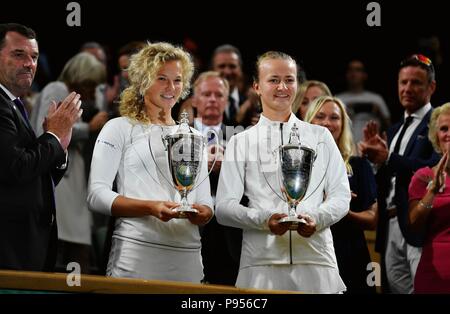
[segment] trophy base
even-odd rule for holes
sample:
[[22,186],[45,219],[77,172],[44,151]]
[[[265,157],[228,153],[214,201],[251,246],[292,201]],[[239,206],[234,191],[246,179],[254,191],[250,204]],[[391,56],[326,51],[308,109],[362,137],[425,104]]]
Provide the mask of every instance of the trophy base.
[[188,213],[193,213],[197,214],[198,212],[197,210],[188,206],[189,207],[185,207],[181,206],[171,210],[174,212],[178,213],[178,218],[184,219],[188,217]]
[[285,217],[279,220],[279,223],[286,224],[290,224],[289,229],[290,230],[297,230],[299,225],[302,224],[306,224],[306,220],[302,218],[300,218],[293,216],[295,217]]

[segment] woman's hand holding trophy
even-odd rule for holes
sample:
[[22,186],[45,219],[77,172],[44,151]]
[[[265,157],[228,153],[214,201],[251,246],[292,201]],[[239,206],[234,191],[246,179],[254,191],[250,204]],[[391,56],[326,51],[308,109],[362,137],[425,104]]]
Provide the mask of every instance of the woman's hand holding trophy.
[[165,222],[178,217],[178,213],[174,212],[173,209],[179,206],[179,204],[171,201],[148,201],[152,212],[154,213],[153,215],[159,219]]
[[191,204],[192,208],[196,209],[198,213],[186,213],[187,218],[192,224],[197,225],[204,225],[208,223],[211,219],[213,217],[213,213],[211,209],[208,206],[196,204]]
[[269,218],[268,223],[269,228],[273,234],[278,235],[282,235],[289,230],[296,230],[298,234],[304,237],[309,237],[315,233],[316,229],[316,224],[313,218],[307,215],[303,215],[299,214],[297,218],[302,219],[306,222],[304,223],[287,222],[285,221],[281,222],[280,220],[289,216],[283,213],[276,213]]

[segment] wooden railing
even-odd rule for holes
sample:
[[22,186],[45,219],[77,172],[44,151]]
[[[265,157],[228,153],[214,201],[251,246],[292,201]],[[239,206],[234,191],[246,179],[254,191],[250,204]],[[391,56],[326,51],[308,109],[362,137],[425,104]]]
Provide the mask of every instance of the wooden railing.
[[119,278],[91,275],[80,275],[80,286],[75,285],[71,286],[73,275],[64,273],[51,273],[20,271],[0,270],[0,290],[15,290],[61,292],[88,293],[106,293],[111,294],[115,293],[162,294],[261,294],[275,294],[294,293],[289,291],[248,289],[243,289],[227,286],[187,283],[181,282]]

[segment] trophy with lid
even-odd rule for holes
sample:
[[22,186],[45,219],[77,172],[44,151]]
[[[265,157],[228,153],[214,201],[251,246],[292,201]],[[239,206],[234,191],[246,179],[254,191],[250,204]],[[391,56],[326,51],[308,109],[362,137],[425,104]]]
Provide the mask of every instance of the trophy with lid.
[[[173,133],[163,137],[163,142],[166,149],[171,180],[168,179],[163,175],[167,182],[179,192],[181,197],[181,206],[172,209],[179,213],[178,218],[186,218],[188,213],[197,213],[197,210],[193,208],[188,202],[187,196],[190,192],[201,184],[207,177],[203,178],[199,180],[198,176],[203,163],[208,161],[204,157],[204,149],[208,142],[208,138],[196,132],[189,126],[188,113],[184,111],[181,115],[181,120],[177,130]],[[218,137],[214,130],[209,130],[208,133],[214,133],[216,140]],[[155,163],[162,175],[162,173],[155,161]],[[149,141],[150,150],[151,146]]]
[[282,145],[278,148],[279,156],[278,168],[279,170],[279,177],[282,193],[288,205],[288,216],[280,219],[279,223],[286,223],[290,224],[289,230],[296,230],[299,224],[306,223],[306,221],[302,218],[298,218],[296,211],[296,207],[304,198],[310,182],[313,163],[316,157],[316,154],[314,150],[308,147],[301,145],[297,126],[294,124],[291,130],[290,136],[288,144]]

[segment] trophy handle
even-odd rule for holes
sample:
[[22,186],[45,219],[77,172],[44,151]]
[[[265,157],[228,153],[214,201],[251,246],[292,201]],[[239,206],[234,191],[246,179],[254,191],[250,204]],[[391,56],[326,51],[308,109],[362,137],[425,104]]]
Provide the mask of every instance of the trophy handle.
[[[219,148],[220,148],[219,139],[218,135],[216,131],[212,129],[209,129],[207,133],[206,143],[202,143],[206,146],[209,142],[209,140],[208,139],[210,134],[213,134],[215,139],[216,139],[215,147],[215,151],[218,152]],[[218,157],[217,158],[218,154],[216,152],[215,157],[213,163],[210,170],[208,172],[207,176],[200,181],[200,182],[193,186],[191,190],[195,189],[196,188],[206,180],[206,178],[208,178],[212,171],[212,169],[213,169]],[[202,162],[201,160],[200,163],[199,168],[201,171]]]
[[[277,176],[276,180],[279,185],[280,190],[282,191],[280,195],[272,186],[267,178],[265,174],[265,172],[262,167],[261,160],[258,158],[259,167],[267,184],[272,191],[277,197],[283,201],[287,202],[287,199],[284,192],[283,191],[284,188],[282,187],[281,182],[278,176],[279,176],[279,171],[275,171]],[[274,159],[278,161],[279,163],[279,153],[281,149],[282,145],[280,145],[274,149],[271,153]]]
[[317,146],[321,145],[319,144],[324,144],[324,147],[326,147],[328,154],[328,159],[327,164],[324,175],[318,184],[312,191],[309,195],[305,195],[302,201],[306,200],[314,194],[322,183],[325,178],[329,168],[331,159],[330,152],[328,148],[325,144],[325,142],[319,142],[317,144],[313,159],[313,166],[317,156]]
[[[150,153],[151,156],[157,170],[167,183],[176,190],[177,190],[172,181],[166,178],[166,177],[159,167],[154,156],[151,144],[151,136],[149,136],[148,142]],[[161,135],[161,136],[163,143],[164,148],[165,146],[165,151],[167,151],[167,139],[165,138]]]
[[[169,150],[168,149],[168,142],[167,138],[162,135],[164,134],[161,134],[161,140],[162,140],[165,151]],[[149,141],[149,146],[150,144],[150,139]],[[153,160],[155,161],[154,157]],[[153,153],[152,156],[153,158]],[[151,151],[151,148],[150,149]]]

